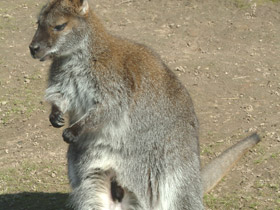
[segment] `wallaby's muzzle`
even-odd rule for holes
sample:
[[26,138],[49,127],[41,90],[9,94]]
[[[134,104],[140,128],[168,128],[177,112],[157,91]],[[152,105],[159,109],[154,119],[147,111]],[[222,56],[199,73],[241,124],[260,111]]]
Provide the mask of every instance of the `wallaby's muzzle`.
[[46,60],[46,59],[50,53],[49,50],[50,50],[49,47],[46,47],[50,44],[48,44],[50,36],[49,36],[48,32],[45,27],[38,26],[31,43],[29,46],[30,52],[32,57],[36,59],[40,59],[40,61],[42,61]]
[[29,47],[30,51],[31,54],[34,59],[36,54],[40,49],[40,46],[39,45],[35,43],[36,44],[32,43],[31,43]]

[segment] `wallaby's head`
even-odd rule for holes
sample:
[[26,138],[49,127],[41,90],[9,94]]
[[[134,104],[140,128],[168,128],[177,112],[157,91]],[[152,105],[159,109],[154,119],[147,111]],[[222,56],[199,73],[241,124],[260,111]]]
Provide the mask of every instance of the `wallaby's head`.
[[39,59],[43,61],[49,58],[63,56],[69,54],[79,47],[81,47],[87,35],[87,24],[86,24],[89,11],[89,6],[87,0],[50,0],[42,9],[38,17],[38,22],[37,20],[38,27],[31,43],[29,47],[32,57]]

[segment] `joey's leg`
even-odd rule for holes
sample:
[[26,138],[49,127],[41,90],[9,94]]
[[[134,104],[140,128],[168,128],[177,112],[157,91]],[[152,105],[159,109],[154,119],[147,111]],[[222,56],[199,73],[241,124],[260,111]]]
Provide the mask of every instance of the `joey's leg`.
[[62,135],[65,142],[70,143],[68,144],[77,142],[79,138],[78,138],[79,136],[84,130],[89,129],[98,129],[99,122],[100,122],[97,116],[99,115],[97,114],[96,113],[95,115],[94,110],[90,110],[89,112],[85,114],[82,118],[73,124],[69,127],[64,130]]
[[115,209],[114,207],[115,203],[112,198],[111,187],[111,175],[110,173],[97,168],[95,169],[91,169],[92,171],[85,174],[84,178],[80,182],[79,186],[75,187],[70,195],[70,199],[72,207],[76,210],[101,210],[106,209],[111,210]]
[[49,119],[51,123],[54,127],[59,128],[63,126],[64,126],[64,122],[63,113],[56,105],[52,105],[51,114],[49,115]]
[[73,125],[69,127],[64,130],[62,135],[63,139],[66,143],[73,143],[77,142],[78,138],[78,137],[82,132],[84,130],[84,126],[80,123],[77,123],[73,124]]
[[122,201],[122,200],[124,196],[124,190],[123,188],[119,186],[117,182],[113,180],[112,182],[111,180],[111,194],[113,201],[123,202]]
[[108,107],[102,104],[97,104],[86,112],[83,117],[69,127],[64,130],[63,134],[63,138],[65,142],[70,143],[74,143],[78,141],[79,137],[80,134],[87,130],[93,131],[103,127],[103,126],[111,120],[112,114],[109,113],[114,113],[116,119],[117,117],[121,114],[115,111],[120,109],[119,108],[114,106],[110,107]]

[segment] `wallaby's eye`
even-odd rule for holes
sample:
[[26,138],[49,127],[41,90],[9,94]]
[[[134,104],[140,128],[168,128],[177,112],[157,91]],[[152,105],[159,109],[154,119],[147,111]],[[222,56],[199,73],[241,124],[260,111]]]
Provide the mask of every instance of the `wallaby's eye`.
[[63,23],[65,24],[58,25],[54,27],[54,30],[57,31],[62,31],[64,29],[67,24],[68,23]]

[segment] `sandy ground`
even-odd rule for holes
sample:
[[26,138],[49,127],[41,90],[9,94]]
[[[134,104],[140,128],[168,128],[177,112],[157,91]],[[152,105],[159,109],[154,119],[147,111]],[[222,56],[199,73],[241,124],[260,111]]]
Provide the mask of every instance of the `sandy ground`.
[[[280,114],[280,5],[279,1],[229,0],[211,0],[207,1],[197,0],[132,0],[128,1],[106,0],[90,0],[90,4],[105,25],[112,33],[147,45],[154,49],[177,75],[187,88],[192,96],[200,123],[201,158],[203,165],[239,140],[256,131],[262,138],[262,142],[246,154],[215,189],[205,196],[205,206],[210,209],[280,209],[280,128],[279,124]],[[64,206],[69,190],[66,174],[66,146],[61,137],[62,129],[53,129],[48,121],[49,105],[44,102],[43,97],[47,78],[48,62],[41,63],[31,58],[28,48],[36,27],[36,16],[45,1],[17,0],[0,1],[0,151],[0,209],[67,209]]]

